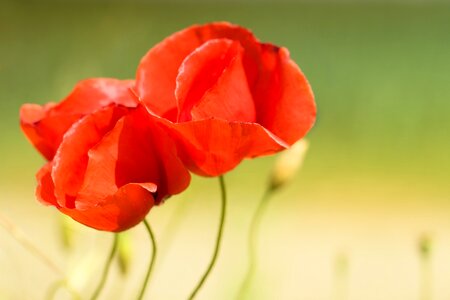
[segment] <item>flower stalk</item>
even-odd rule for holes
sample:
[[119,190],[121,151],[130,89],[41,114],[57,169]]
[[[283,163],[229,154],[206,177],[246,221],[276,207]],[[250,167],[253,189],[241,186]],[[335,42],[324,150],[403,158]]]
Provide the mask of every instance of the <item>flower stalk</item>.
[[142,286],[139,295],[137,299],[139,300],[143,299],[144,295],[150,279],[154,266],[156,260],[157,250],[157,246],[155,237],[150,225],[146,219],[144,219],[143,222],[148,233],[151,241],[153,250],[149,266]]
[[432,257],[433,243],[431,236],[428,234],[423,234],[420,238],[419,243],[420,267],[420,300],[431,300],[433,297],[432,288],[433,284],[432,271],[432,260],[431,262]]
[[100,294],[104,287],[113,259],[114,256],[117,249],[118,239],[118,235],[114,233],[114,239],[112,247],[108,258],[105,265],[100,282],[91,298],[91,300],[96,300]]
[[222,239],[224,224],[226,213],[226,205],[227,197],[225,184],[223,176],[219,176],[219,180],[221,191],[221,212],[219,226],[217,235],[216,239],[215,248],[209,264],[205,272],[195,288],[191,294],[188,299],[190,300],[194,299],[197,294],[202,287],[212,270],[216,262],[220,248]]
[[248,261],[249,259],[247,270],[238,293],[238,299],[246,298],[245,296],[248,292],[256,271],[257,257],[258,231],[261,225],[261,221],[273,193],[283,187],[292,180],[302,165],[309,146],[308,142],[304,139],[295,143],[291,148],[280,154],[275,162],[274,166],[270,175],[267,187],[252,217],[249,231],[248,244]]
[[264,193],[252,218],[250,226],[248,242],[248,265],[244,280],[240,287],[238,295],[238,299],[246,298],[244,297],[248,292],[256,270],[257,260],[258,229],[260,228],[261,221],[267,206],[268,206],[269,200],[274,190],[270,185]]

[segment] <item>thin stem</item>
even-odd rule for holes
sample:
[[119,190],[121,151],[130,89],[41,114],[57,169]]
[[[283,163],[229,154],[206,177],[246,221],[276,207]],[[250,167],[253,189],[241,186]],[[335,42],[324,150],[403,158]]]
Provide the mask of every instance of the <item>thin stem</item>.
[[340,253],[336,258],[334,269],[334,285],[333,290],[332,299],[339,300],[344,300],[348,298],[347,295],[348,268],[348,264],[349,264],[347,255],[344,253]]
[[423,300],[431,300],[432,298],[432,281],[431,266],[430,262],[428,258],[422,258],[421,265],[421,274],[420,295],[420,299]]
[[274,189],[268,188],[264,193],[252,218],[249,231],[248,248],[248,260],[249,260],[247,269],[246,274],[240,288],[238,295],[238,299],[242,299],[247,292],[253,279],[255,273],[257,260],[257,247],[258,239],[257,241],[258,234],[258,230],[260,227],[261,220],[268,203]]
[[114,238],[113,245],[111,250],[107,261],[102,274],[101,280],[97,288],[91,298],[91,300],[93,300],[97,299],[104,286],[106,282],[107,276],[109,272],[110,267],[117,248],[118,240],[118,235],[114,233]]
[[225,184],[223,176],[220,176],[219,179],[221,191],[221,213],[220,220],[217,237],[216,238],[216,242],[214,252],[208,267],[200,280],[188,299],[190,300],[194,299],[196,295],[203,285],[213,268],[217,259],[221,243],[223,231],[225,215],[226,215],[226,201],[227,197]]
[[0,214],[0,225],[18,242],[27,250],[51,269],[55,272],[64,277],[64,272],[43,252],[34,245],[27,237],[23,231],[22,231],[5,217]]
[[[420,254],[420,274],[421,278],[420,289],[420,300],[432,300],[432,274],[431,253],[429,249],[430,245],[421,245],[423,249]],[[427,238],[424,238],[423,244],[427,243],[428,244],[430,243]]]
[[153,268],[156,260],[157,250],[156,240],[153,232],[148,222],[145,218],[143,222],[146,228],[152,243],[153,251],[152,250],[152,255],[145,279],[138,297],[137,299],[139,300],[143,299],[145,292],[147,286],[152,273]]

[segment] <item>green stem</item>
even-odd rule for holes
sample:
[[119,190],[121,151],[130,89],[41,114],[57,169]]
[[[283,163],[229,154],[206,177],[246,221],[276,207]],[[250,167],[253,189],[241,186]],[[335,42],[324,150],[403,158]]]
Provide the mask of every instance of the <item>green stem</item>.
[[255,273],[257,261],[257,243],[258,231],[260,227],[261,220],[265,210],[269,202],[270,197],[274,189],[268,188],[264,193],[252,218],[249,231],[248,248],[248,261],[249,259],[247,270],[242,284],[241,285],[238,295],[238,299],[242,299],[247,292],[253,279]]
[[431,267],[431,263],[428,257],[424,256],[426,257],[422,257],[421,266],[421,271],[420,298],[422,300],[431,300],[432,298],[432,280]]
[[107,276],[109,272],[113,258],[117,248],[118,240],[118,235],[114,233],[114,239],[112,248],[110,252],[110,254],[107,261],[102,274],[101,280],[97,288],[91,298],[91,300],[93,300],[97,299],[104,286],[106,282]]
[[347,294],[348,260],[346,253],[340,253],[336,258],[334,274],[334,278],[333,299],[338,300],[343,300],[348,299]]
[[153,268],[156,260],[157,248],[155,237],[153,232],[148,222],[145,218],[143,222],[146,228],[152,243],[153,251],[152,250],[152,255],[149,267],[143,284],[141,290],[137,299],[139,300],[143,299],[145,292],[147,286],[152,273]]
[[223,231],[225,215],[226,215],[226,201],[227,197],[225,184],[223,176],[220,176],[219,179],[221,191],[221,213],[219,226],[218,233],[216,239],[215,247],[214,252],[207,269],[200,280],[188,299],[190,300],[194,299],[198,292],[201,288],[212,270],[214,266],[217,259],[221,243]]

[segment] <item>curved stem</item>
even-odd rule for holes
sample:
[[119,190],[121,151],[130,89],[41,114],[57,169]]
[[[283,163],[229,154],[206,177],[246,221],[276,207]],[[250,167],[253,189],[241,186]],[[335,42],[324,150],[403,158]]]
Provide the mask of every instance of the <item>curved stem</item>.
[[224,177],[220,175],[219,179],[221,191],[221,213],[219,226],[214,252],[207,269],[200,280],[188,299],[190,300],[194,299],[194,298],[203,285],[213,268],[217,259],[221,243],[223,231],[225,215],[226,215],[226,190],[225,186]]
[[141,290],[137,299],[139,300],[143,299],[144,294],[150,278],[152,273],[153,268],[156,260],[157,248],[155,237],[153,232],[148,222],[145,218],[143,222],[146,228],[152,243],[153,251],[152,250],[152,255],[148,270],[142,286]]
[[97,288],[91,298],[91,300],[93,300],[97,299],[106,282],[107,277],[113,258],[117,248],[118,240],[118,235],[114,233],[114,239],[112,248],[110,252],[110,254],[107,261],[102,274],[101,280]]
[[269,201],[268,201],[274,189],[268,188],[263,195],[253,216],[251,221],[249,233],[248,246],[248,260],[249,260],[247,269],[246,274],[240,288],[238,295],[238,299],[242,299],[249,288],[250,284],[253,279],[255,272],[257,260],[257,245],[258,229],[259,229],[262,217]]

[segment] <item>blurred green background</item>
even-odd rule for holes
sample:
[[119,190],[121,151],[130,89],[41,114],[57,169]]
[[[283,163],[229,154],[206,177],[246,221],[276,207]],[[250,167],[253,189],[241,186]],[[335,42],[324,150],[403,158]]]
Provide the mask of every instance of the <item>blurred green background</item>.
[[[315,3],[264,1],[201,2],[103,1],[1,1],[0,12],[0,214],[25,232],[33,243],[43,250],[68,272],[72,282],[87,297],[95,286],[112,240],[111,234],[98,232],[73,224],[74,243],[68,251],[60,241],[61,218],[54,209],[41,206],[34,198],[34,174],[44,162],[21,134],[18,124],[18,109],[23,102],[42,103],[62,99],[79,80],[89,77],[133,78],[138,62],[150,47],[170,34],[192,24],[226,20],[251,28],[260,40],[286,46],[309,79],[315,93],[319,112],[316,125],[309,135],[310,149],[303,168],[292,183],[275,196],[263,221],[259,251],[260,263],[249,299],[450,299],[450,293],[450,94],[450,6],[448,2],[404,1],[389,4],[370,1]],[[215,179],[195,178],[188,191],[152,211],[148,218],[155,228],[160,244],[160,257],[147,295],[149,299],[185,299],[205,267],[213,246],[219,211],[219,190]],[[258,199],[263,192],[274,156],[246,162],[226,176],[230,197],[224,241],[218,264],[198,299],[234,299],[246,266],[246,230]],[[0,227],[0,299],[42,299],[48,286],[59,277],[20,246],[4,229]],[[129,274],[121,276],[116,265],[103,295],[105,299],[128,299],[137,293],[149,258],[150,246],[142,227],[130,231],[133,252]],[[419,240],[424,235],[431,239],[432,248],[429,262],[420,261]],[[68,295],[60,292],[57,299],[67,299]]]

